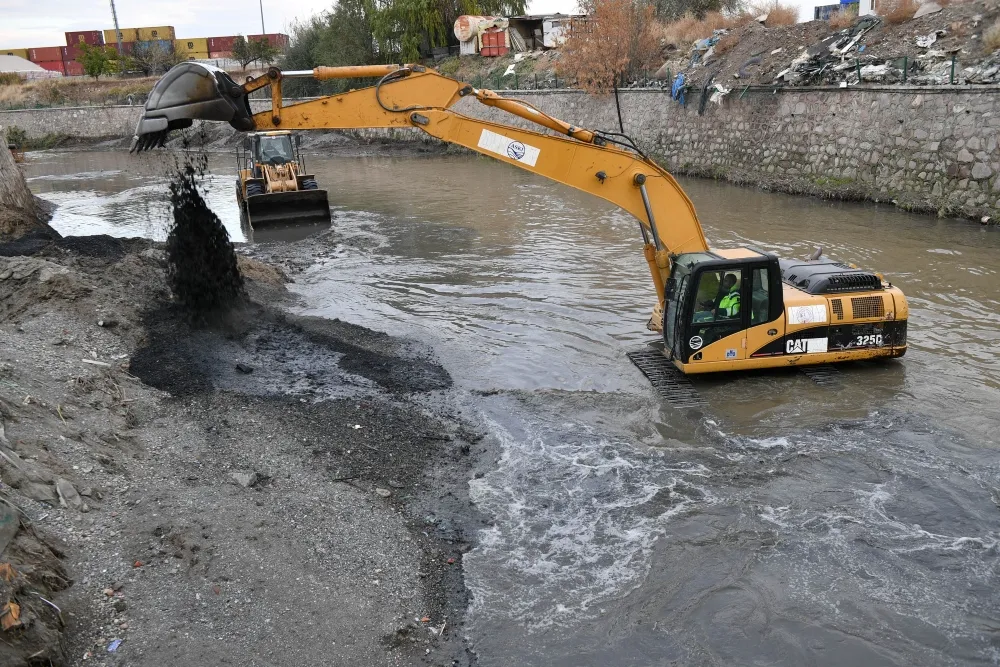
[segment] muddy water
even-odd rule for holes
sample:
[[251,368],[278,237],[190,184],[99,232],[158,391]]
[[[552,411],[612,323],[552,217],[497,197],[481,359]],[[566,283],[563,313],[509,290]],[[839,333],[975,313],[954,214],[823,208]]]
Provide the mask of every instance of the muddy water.
[[[654,299],[631,219],[600,201],[485,160],[465,157],[312,160],[329,191],[340,242],[297,282],[306,311],[422,339],[434,346],[458,386],[457,397],[482,424],[491,457],[471,485],[473,498],[489,522],[464,566],[474,601],[465,631],[483,665],[837,665],[994,664],[1000,660],[1000,508],[1000,436],[1000,289],[996,288],[1000,234],[969,223],[909,215],[885,207],[834,203],[763,193],[705,181],[683,181],[714,245],[749,243],[799,257],[822,245],[829,256],[881,271],[906,291],[911,307],[909,354],[899,362],[845,367],[835,388],[819,387],[795,371],[703,378],[695,383],[711,407],[702,415],[676,411],[659,400],[623,353],[652,339],[643,327]],[[149,183],[167,170],[150,160],[140,167],[113,154],[64,154],[29,165],[32,188],[62,205],[54,224],[59,231],[87,230],[156,236],[164,197]],[[218,158],[209,202],[228,226],[236,219],[228,160]]]

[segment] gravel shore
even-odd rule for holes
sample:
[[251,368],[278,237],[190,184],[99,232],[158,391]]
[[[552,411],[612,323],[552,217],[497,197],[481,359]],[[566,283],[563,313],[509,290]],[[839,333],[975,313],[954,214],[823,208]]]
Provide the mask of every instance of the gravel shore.
[[472,517],[465,491],[479,439],[452,402],[449,376],[428,351],[415,343],[345,323],[293,316],[283,311],[285,275],[273,266],[242,256],[239,263],[250,296],[248,305],[195,327],[173,300],[166,283],[164,250],[152,242],[101,237],[42,238],[0,247],[0,408],[6,429],[0,442],[0,517],[17,531],[7,544],[0,520],[0,562],[12,563],[13,580],[0,582],[0,603],[20,602],[20,625],[0,633],[0,663],[7,665],[66,664],[131,665],[202,664],[265,665],[470,665],[475,660],[464,644],[462,626],[468,599],[461,572],[462,555],[470,548],[461,525]]

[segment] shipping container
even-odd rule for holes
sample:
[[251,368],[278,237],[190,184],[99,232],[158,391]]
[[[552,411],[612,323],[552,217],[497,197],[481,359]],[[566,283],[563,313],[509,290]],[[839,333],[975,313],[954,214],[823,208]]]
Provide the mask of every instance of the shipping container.
[[82,49],[78,46],[68,46],[64,47],[61,47],[62,60],[65,62],[74,61],[82,54]]
[[136,41],[149,41],[168,40],[172,42],[176,39],[175,30],[173,26],[155,26],[153,27],[142,27],[136,28],[137,37]]
[[232,51],[209,51],[209,59],[232,59]]
[[236,36],[217,36],[217,37],[208,37],[208,50],[211,52],[231,52]]
[[65,67],[62,60],[52,60],[50,61],[35,61],[36,64],[46,70],[65,74]]
[[201,53],[206,53],[209,51],[208,38],[189,38],[187,39],[180,39],[174,40],[174,47],[176,52],[180,54]]
[[266,38],[269,44],[276,47],[284,49],[288,46],[289,39],[287,35],[275,33],[266,34],[248,35],[246,39],[249,41],[260,41]]
[[81,63],[74,61],[66,61],[64,64],[64,73],[68,76],[81,76],[85,74],[83,65]]
[[6,55],[19,57],[28,60],[29,58],[29,49],[0,49],[0,55]]
[[62,61],[62,47],[41,47],[28,49],[29,60],[36,63],[56,61],[54,60]]
[[133,50],[158,48],[165,52],[173,52],[174,48],[174,42],[171,40],[145,40],[134,43]]
[[[124,28],[120,30],[122,42],[133,42],[137,41],[137,34],[135,28]],[[112,45],[117,43],[117,39],[115,30],[103,30],[105,44]]]
[[65,32],[66,46],[77,46],[82,43],[85,43],[92,46],[100,46],[104,45],[104,36],[101,30],[93,30],[89,31],[83,31]]

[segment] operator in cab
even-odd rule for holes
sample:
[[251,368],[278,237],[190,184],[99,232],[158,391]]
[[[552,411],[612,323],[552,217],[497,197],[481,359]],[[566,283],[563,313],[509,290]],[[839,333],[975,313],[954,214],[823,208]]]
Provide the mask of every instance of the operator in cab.
[[[699,309],[694,315],[693,320],[695,324],[739,318],[740,312],[740,299],[739,280],[735,273],[729,273],[722,276],[722,272],[706,274],[702,281],[702,288],[712,290],[715,294],[714,298],[709,298],[699,301]],[[712,288],[713,282],[717,289]]]
[[716,309],[716,318],[734,318],[738,316],[740,311],[740,295],[737,276],[732,273],[728,273],[724,278],[722,294],[724,294]]

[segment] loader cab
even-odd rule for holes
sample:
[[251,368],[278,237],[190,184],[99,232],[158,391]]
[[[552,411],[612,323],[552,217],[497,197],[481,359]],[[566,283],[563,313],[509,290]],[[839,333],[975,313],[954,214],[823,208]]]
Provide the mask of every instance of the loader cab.
[[671,276],[666,286],[663,328],[665,351],[668,357],[684,366],[733,362],[747,359],[749,351],[784,335],[783,326],[777,326],[784,310],[781,273],[776,256],[750,249],[740,248],[677,255],[673,260]]
[[284,133],[261,133],[248,135],[245,140],[244,148],[248,150],[254,163],[261,163],[271,165],[278,165],[296,161],[296,153],[291,134],[286,132]]

